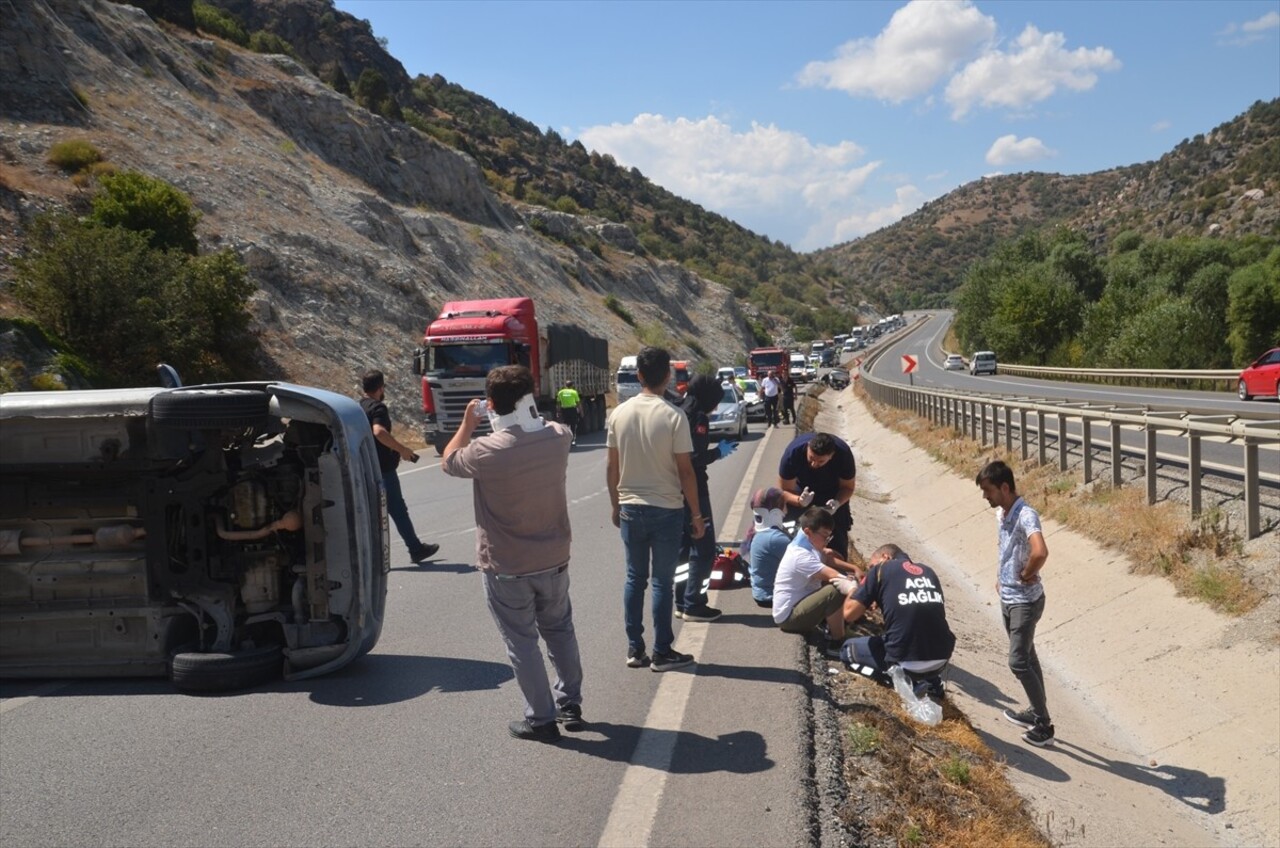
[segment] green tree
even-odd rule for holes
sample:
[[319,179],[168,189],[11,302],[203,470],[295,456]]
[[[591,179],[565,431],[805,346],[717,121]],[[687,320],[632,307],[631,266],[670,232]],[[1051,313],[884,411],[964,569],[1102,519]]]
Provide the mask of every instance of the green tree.
[[92,218],[105,226],[125,228],[145,235],[150,247],[160,250],[176,249],[193,256],[199,251],[195,230],[201,216],[183,192],[163,181],[135,171],[103,175],[99,180],[100,189],[92,199]]
[[249,333],[245,302],[254,289],[241,262],[229,251],[195,258],[177,249],[158,250],[150,245],[147,233],[68,215],[38,218],[28,239],[28,252],[15,263],[14,293],[44,327],[75,345],[75,352],[101,374],[107,384],[124,386],[152,383],[156,362],[169,361],[190,381],[218,380],[244,375],[251,366],[258,346]]
[[368,110],[393,120],[402,121],[403,115],[384,76],[374,68],[365,68],[361,73],[354,87],[354,98],[357,103]]
[[30,309],[41,324],[76,346],[76,351],[114,385],[136,384],[149,380],[151,370],[163,357],[164,318],[160,293],[163,282],[176,274],[181,262],[181,252],[153,250],[143,233],[68,216],[41,219],[29,235],[30,253],[18,261],[14,292],[18,300]]
[[1233,273],[1228,283],[1229,299],[1227,312],[1228,338],[1235,366],[1244,366],[1270,347],[1280,345],[1280,248],[1276,248],[1265,262],[1249,265]]

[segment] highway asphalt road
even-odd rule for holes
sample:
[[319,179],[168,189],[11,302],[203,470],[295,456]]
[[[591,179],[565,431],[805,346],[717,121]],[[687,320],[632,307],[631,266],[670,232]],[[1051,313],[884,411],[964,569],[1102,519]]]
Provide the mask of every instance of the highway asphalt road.
[[[402,473],[406,496],[421,536],[442,545],[429,567],[413,567],[395,539],[386,628],[374,653],[331,676],[217,697],[177,695],[163,679],[0,682],[0,843],[7,845],[255,846],[400,845],[801,845],[813,823],[807,799],[806,696],[799,639],[779,633],[745,588],[719,593],[726,616],[712,624],[677,623],[677,647],[697,653],[697,667],[664,674],[626,668],[621,603],[623,572],[621,542],[609,518],[603,434],[581,439],[570,459],[569,485],[574,535],[571,591],[584,665],[586,729],[554,747],[509,738],[506,723],[521,716],[521,700],[474,570],[471,484],[444,476],[434,455]],[[777,459],[793,431],[783,427],[766,441],[755,423],[738,452],[711,467],[714,516],[723,524],[750,469],[762,484],[775,479]],[[737,527],[716,533],[720,540],[740,537]]]
[[[950,322],[951,312],[941,311],[913,332],[903,333],[889,344],[885,354],[875,364],[873,372],[877,378],[893,383],[952,389],[956,391],[1050,399],[1054,401],[1087,402],[1101,406],[1138,407],[1172,410],[1192,410],[1213,415],[1234,415],[1274,420],[1280,415],[1280,409],[1273,400],[1245,402],[1228,393],[1070,383],[997,375],[972,376],[966,371],[947,371],[942,366],[947,353],[942,350],[942,341]],[[1206,466],[1240,469],[1243,465],[1243,451],[1239,445],[1207,438],[1202,442],[1203,460]],[[1184,437],[1162,434],[1157,436],[1157,451],[1169,459],[1184,459],[1187,453],[1187,441]],[[1260,463],[1265,482],[1280,475],[1280,456],[1275,449],[1264,446],[1260,452]],[[1122,446],[1128,452],[1139,452],[1144,448],[1140,431],[1122,428]],[[1093,430],[1094,450],[1106,450],[1109,440],[1106,428],[1098,423]],[[919,365],[910,378],[901,371],[901,358],[905,353],[915,356]],[[1051,437],[1057,432],[1056,415],[1046,418],[1046,429]],[[1069,422],[1068,433],[1079,433],[1079,423]],[[1051,442],[1049,462],[1056,461],[1055,448]]]

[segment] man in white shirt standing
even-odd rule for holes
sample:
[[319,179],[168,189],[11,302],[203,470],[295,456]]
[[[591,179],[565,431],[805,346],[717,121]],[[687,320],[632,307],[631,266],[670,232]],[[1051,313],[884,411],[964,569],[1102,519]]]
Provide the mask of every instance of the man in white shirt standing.
[[[636,357],[641,394],[612,411],[607,428],[607,481],[614,525],[620,528],[626,562],[626,581],[624,591],[624,620],[628,643],[627,666],[661,672],[692,664],[694,657],[675,651],[672,625],[675,573],[684,524],[684,503],[699,504],[696,477],[692,462],[692,439],[686,415],[662,397],[671,377],[670,354],[664,349],[646,346]],[[652,576],[651,612],[654,631],[654,653],[650,661],[644,641],[643,611],[645,591]],[[697,540],[706,532],[704,516],[695,512],[691,518],[691,536]]]
[[761,393],[764,398],[767,427],[777,426],[778,422],[778,403],[781,389],[781,385],[774,371],[769,371],[760,383]]

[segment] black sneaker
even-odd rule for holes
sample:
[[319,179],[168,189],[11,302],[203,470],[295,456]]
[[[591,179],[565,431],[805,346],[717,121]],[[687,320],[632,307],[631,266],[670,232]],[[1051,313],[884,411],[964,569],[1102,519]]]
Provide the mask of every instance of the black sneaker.
[[687,654],[683,654],[672,649],[666,652],[655,652],[651,665],[651,671],[662,672],[679,668],[689,665],[694,662],[694,656]]
[[437,553],[440,545],[431,543],[421,543],[418,547],[410,552],[410,560],[415,563],[421,563],[429,559]]
[[1038,723],[1021,735],[1023,740],[1032,745],[1038,747],[1045,747],[1053,744],[1055,732],[1054,727],[1051,723]]
[[772,609],[772,600],[754,600],[754,602],[758,607]]
[[674,618],[683,620],[685,617],[685,610],[680,608],[675,608],[673,611]]
[[1002,714],[1008,721],[1016,725],[1029,729],[1034,728],[1038,722],[1035,713],[1030,709],[1019,711],[1015,711],[1011,709],[1005,709]]
[[580,704],[576,703],[569,703],[557,708],[556,721],[563,725],[565,729],[573,731],[580,730],[585,726],[582,715],[582,708]]
[[685,621],[708,622],[718,619],[722,614],[721,610],[705,605],[698,607],[692,607],[684,610],[681,616]]
[[651,664],[650,658],[643,647],[637,648],[629,648],[627,654],[626,665],[630,668],[642,668]]
[[555,721],[539,725],[531,725],[528,719],[509,722],[509,732],[512,737],[524,740],[552,743],[560,741],[561,733]]
[[829,640],[823,650],[825,658],[840,660],[842,656],[842,649],[844,644],[843,640]]

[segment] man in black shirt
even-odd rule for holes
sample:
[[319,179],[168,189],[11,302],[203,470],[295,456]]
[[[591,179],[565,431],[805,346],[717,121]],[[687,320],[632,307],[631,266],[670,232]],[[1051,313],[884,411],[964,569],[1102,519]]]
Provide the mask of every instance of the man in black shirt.
[[800,434],[786,448],[780,461],[778,488],[782,490],[789,520],[795,520],[810,506],[822,506],[835,516],[835,531],[827,545],[843,559],[848,560],[848,536],[852,523],[849,502],[856,488],[856,465],[852,451],[846,442],[833,435],[819,432]]
[[385,488],[388,514],[407,547],[412,562],[421,563],[435,554],[439,548],[438,544],[424,543],[418,539],[405,503],[397,471],[401,459],[417,463],[417,454],[393,437],[391,416],[385,402],[385,378],[380,370],[370,370],[362,376],[363,397],[359,400],[369,420],[375,438],[378,457]]
[[909,556],[896,545],[886,544],[875,551],[869,560],[866,578],[844,603],[844,618],[850,623],[862,617],[871,605],[878,605],[884,620],[884,630],[881,636],[859,637],[846,640],[840,652],[847,665],[869,667],[882,674],[895,665],[900,666],[915,683],[916,693],[941,697],[944,691],[940,675],[948,663],[955,645],[955,638],[947,623],[941,582],[931,567],[911,562]]

